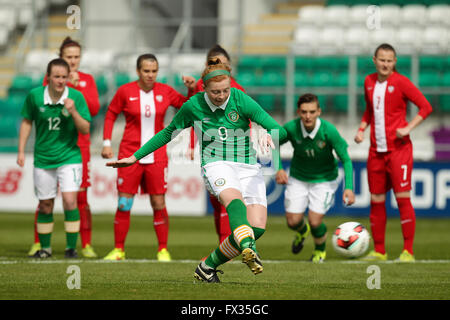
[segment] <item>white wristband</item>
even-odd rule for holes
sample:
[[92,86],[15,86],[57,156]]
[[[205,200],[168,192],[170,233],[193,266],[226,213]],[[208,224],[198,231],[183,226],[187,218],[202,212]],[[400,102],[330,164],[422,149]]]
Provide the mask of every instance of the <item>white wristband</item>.
[[111,140],[104,140],[103,143],[103,147],[111,147]]

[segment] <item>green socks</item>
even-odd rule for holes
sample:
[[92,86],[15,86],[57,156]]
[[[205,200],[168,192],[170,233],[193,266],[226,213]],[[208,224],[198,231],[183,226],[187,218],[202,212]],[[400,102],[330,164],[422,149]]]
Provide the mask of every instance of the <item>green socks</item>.
[[53,229],[54,224],[53,215],[52,213],[48,214],[45,214],[40,212],[38,213],[37,222],[37,230],[42,249],[50,249],[51,247],[51,237]]
[[[316,228],[311,227],[311,232],[312,236],[316,239],[318,239],[322,238],[326,236],[327,230],[326,225],[323,223]],[[322,240],[324,241],[320,243],[319,244],[315,243],[315,250],[324,251],[325,251],[326,243],[326,238]]]
[[66,249],[75,249],[77,244],[77,240],[80,226],[80,217],[78,208],[76,208],[72,210],[64,210],[65,220],[64,222],[66,234]]

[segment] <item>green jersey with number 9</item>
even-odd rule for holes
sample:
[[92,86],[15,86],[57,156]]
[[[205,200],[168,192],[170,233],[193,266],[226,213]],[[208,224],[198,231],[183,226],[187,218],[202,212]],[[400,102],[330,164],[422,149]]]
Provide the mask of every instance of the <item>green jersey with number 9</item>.
[[80,91],[67,87],[59,101],[55,104],[52,103],[48,93],[48,88],[43,86],[31,90],[27,96],[22,109],[21,114],[27,120],[33,121],[35,125],[36,135],[34,149],[34,166],[37,168],[49,169],[59,167],[66,164],[82,163],[80,150],[77,144],[78,132],[72,117],[64,106],[64,100],[68,98],[72,99],[79,114],[88,121],[92,120],[85,100]]
[[201,144],[201,153],[202,165],[217,161],[229,161],[250,164],[257,164],[256,153],[250,138],[249,121],[253,121],[269,131],[274,141],[286,138],[286,132],[258,103],[240,90],[231,87],[228,102],[222,107],[215,106],[208,100],[205,92],[198,93],[192,97],[179,110],[170,124],[151,139],[141,148],[134,155],[138,160],[169,142],[182,129],[193,126]]

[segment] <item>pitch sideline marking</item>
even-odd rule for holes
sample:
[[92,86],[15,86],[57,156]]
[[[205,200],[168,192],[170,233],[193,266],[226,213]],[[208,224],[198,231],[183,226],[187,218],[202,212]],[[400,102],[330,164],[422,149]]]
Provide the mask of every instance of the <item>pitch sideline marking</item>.
[[[0,265],[17,264],[23,263],[24,264],[62,264],[85,263],[104,263],[108,264],[121,263],[157,263],[161,264],[168,263],[184,263],[188,264],[192,263],[197,264],[200,260],[185,259],[175,260],[168,262],[161,262],[155,259],[129,259],[118,261],[109,261],[101,259],[97,259],[93,260],[89,259],[54,259],[42,260],[29,258],[29,260],[7,260],[8,258],[4,257],[0,257]],[[405,264],[393,260],[372,262],[374,261],[348,260],[333,260],[325,262],[329,264],[335,263],[340,264],[371,264],[375,263],[386,264]],[[297,263],[311,263],[310,261],[302,260],[262,260],[266,264]],[[450,260],[416,260],[415,264],[431,264],[435,263],[442,264],[450,263]],[[230,263],[242,263],[238,260],[229,262]]]

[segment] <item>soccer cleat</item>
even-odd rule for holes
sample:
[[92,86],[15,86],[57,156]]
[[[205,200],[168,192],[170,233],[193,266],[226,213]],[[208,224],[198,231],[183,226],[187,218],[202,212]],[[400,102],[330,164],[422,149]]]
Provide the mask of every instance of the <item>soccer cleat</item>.
[[313,263],[323,263],[325,261],[326,255],[326,251],[314,250],[312,255],[310,259]]
[[171,261],[171,256],[167,249],[165,248],[164,248],[157,252],[157,260],[163,262],[167,262]]
[[37,252],[40,250],[41,250],[41,244],[39,243],[34,243],[31,247],[28,253],[29,258],[30,257],[33,257],[36,253]]
[[35,253],[32,257],[32,258],[36,258],[43,259],[50,258],[52,256],[51,251],[51,249],[42,249],[35,252]]
[[65,253],[64,257],[67,259],[74,259],[78,258],[78,255],[76,250],[72,248],[67,248],[69,249],[65,249]]
[[223,271],[214,269],[208,266],[202,261],[203,262],[200,262],[195,271],[194,276],[197,280],[212,283],[220,283],[220,281],[217,275],[218,272],[222,274],[223,274]]
[[361,260],[366,261],[387,261],[388,255],[387,257],[387,253],[383,254],[375,251],[371,251],[371,252],[361,259]]
[[242,251],[242,262],[246,264],[255,275],[261,273],[263,270],[263,266],[260,258],[256,251],[251,248],[247,248]]
[[109,260],[113,261],[118,260],[125,260],[125,253],[123,249],[119,248],[116,248],[112,250],[108,255],[104,257],[104,260]]
[[88,258],[96,258],[97,256],[97,255],[91,246],[89,244],[82,248],[82,253],[83,257]]
[[395,262],[407,263],[411,263],[415,262],[415,257],[405,249],[406,250],[403,250],[399,257],[399,258],[396,259]]
[[292,244],[292,251],[294,254],[298,254],[303,248],[303,244],[310,231],[310,227],[308,223],[306,224],[307,228],[307,231],[302,234],[299,232],[297,232],[296,236]]

